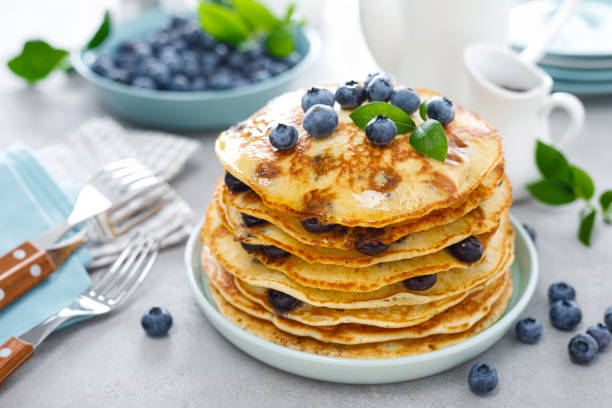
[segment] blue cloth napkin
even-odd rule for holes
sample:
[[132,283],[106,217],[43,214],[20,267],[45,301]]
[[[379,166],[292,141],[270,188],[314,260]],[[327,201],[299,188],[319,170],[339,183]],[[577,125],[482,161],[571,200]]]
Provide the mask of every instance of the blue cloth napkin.
[[[0,153],[0,254],[4,254],[28,239],[55,225],[68,216],[75,198],[77,189],[62,190],[33,156],[28,148],[21,144],[17,144]],[[92,259],[83,247],[71,257],[45,280],[6,308],[0,311],[0,345],[12,336],[18,336],[69,304],[92,284],[85,267]]]

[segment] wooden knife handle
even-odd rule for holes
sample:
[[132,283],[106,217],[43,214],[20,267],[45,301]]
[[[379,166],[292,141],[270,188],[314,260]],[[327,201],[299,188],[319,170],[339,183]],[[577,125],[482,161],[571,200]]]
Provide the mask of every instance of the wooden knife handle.
[[48,253],[38,248],[30,242],[27,241],[0,258],[0,311],[9,304],[43,280],[57,268]]
[[11,337],[7,342],[0,346],[0,385],[5,381],[13,374],[34,354],[34,350],[33,346],[15,337]]

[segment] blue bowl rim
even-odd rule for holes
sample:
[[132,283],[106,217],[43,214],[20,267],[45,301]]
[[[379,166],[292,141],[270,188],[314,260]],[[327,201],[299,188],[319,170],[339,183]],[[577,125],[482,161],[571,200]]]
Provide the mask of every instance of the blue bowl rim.
[[[539,267],[537,253],[535,246],[521,223],[511,214],[510,219],[516,233],[515,239],[521,239],[526,245],[528,253],[530,274],[528,282],[522,295],[513,306],[505,311],[503,316],[491,326],[482,332],[468,339],[454,345],[427,353],[411,356],[383,359],[357,359],[323,356],[284,347],[259,337],[240,328],[220,313],[201,291],[193,272],[192,253],[194,246],[199,239],[200,228],[195,228],[187,243],[184,256],[184,266],[187,273],[188,282],[198,301],[206,310],[207,317],[212,318],[219,324],[223,325],[236,336],[242,337],[246,340],[267,351],[277,353],[283,357],[308,361],[309,363],[322,364],[340,367],[377,367],[400,366],[408,364],[414,364],[433,359],[441,359],[449,355],[460,353],[469,349],[488,335],[496,327],[511,323],[517,319],[533,296],[539,276]],[[202,219],[197,225],[203,225]]]
[[[281,84],[300,75],[310,67],[319,54],[321,45],[319,36],[315,30],[310,27],[298,27],[308,42],[309,46],[308,52],[292,67],[283,73],[256,83],[226,90],[208,91],[165,91],[145,89],[119,83],[103,77],[93,72],[84,60],[84,55],[93,51],[84,50],[73,52],[70,57],[71,64],[80,75],[100,88],[104,88],[121,94],[151,99],[174,101],[215,100],[231,97],[239,97],[254,94]],[[116,30],[120,30],[120,25]]]

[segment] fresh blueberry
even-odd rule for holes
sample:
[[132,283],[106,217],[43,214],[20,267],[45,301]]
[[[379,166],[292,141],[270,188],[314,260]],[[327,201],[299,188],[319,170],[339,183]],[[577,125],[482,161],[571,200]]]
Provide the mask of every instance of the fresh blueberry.
[[184,27],[190,22],[187,18],[179,16],[172,16],[169,24],[171,28],[175,29]]
[[428,289],[432,287],[436,283],[437,279],[437,274],[431,274],[425,275],[418,276],[404,280],[403,283],[407,289],[412,290],[419,291],[423,291]]
[[390,245],[383,243],[377,240],[371,240],[369,241],[363,241],[365,242],[357,241],[356,244],[356,250],[360,252],[370,256],[374,256],[378,255],[382,253],[388,249]]
[[172,76],[168,68],[162,63],[156,60],[148,62],[142,69],[143,75],[152,78],[155,82],[159,88],[166,89],[170,86]]
[[172,74],[181,73],[183,72],[183,63],[182,59],[178,54],[173,51],[164,50],[160,55],[160,60],[167,68]]
[[119,53],[127,55],[133,56],[140,59],[148,57],[152,54],[152,50],[150,45],[143,41],[129,41],[122,44],[119,48]]
[[279,291],[272,289],[268,289],[267,294],[268,300],[271,305],[279,312],[287,312],[291,310],[300,305],[301,302],[297,299],[291,296]]
[[190,88],[190,83],[188,78],[184,75],[180,74],[175,74],[172,78],[169,84],[168,88],[173,91],[188,91]]
[[408,114],[412,114],[414,112],[419,108],[420,102],[420,96],[414,89],[402,87],[395,89],[392,93],[390,102],[404,111]]
[[191,85],[191,90],[196,91],[202,91],[207,89],[207,83],[204,77],[197,77],[192,80]]
[[258,72],[265,71],[267,71],[267,66],[268,68],[267,62],[268,61],[263,58],[261,58],[250,62],[242,67],[242,69],[245,75],[250,77],[251,76]]
[[124,83],[128,83],[130,78],[129,72],[127,70],[119,68],[115,68],[108,71],[107,78],[116,82]]
[[166,334],[172,326],[173,320],[171,314],[165,308],[156,306],[149,309],[144,313],[141,319],[141,324],[146,333],[151,336],[162,336]]
[[220,57],[216,54],[212,52],[206,52],[201,55],[200,60],[200,69],[203,74],[207,76],[212,74],[216,70],[220,63]]
[[303,127],[309,134],[316,138],[322,138],[331,135],[338,125],[338,116],[335,110],[330,106],[321,104],[317,104],[310,107],[306,112],[303,119]]
[[564,282],[558,282],[550,285],[548,291],[548,297],[551,304],[559,300],[575,300],[575,291],[573,287],[568,284]]
[[133,79],[131,83],[132,86],[141,88],[150,89],[154,89],[156,88],[156,84],[154,80],[149,77],[141,76]]
[[91,67],[92,71],[102,76],[107,76],[110,70],[114,69],[114,62],[110,56],[104,55],[97,57]]
[[271,61],[268,65],[268,70],[272,76],[275,76],[280,74],[284,72],[288,69],[288,65],[285,63],[277,61]]
[[312,87],[303,95],[301,102],[302,107],[305,113],[306,112],[315,105],[319,104],[328,106],[333,107],[335,99],[334,94],[328,89],[324,88]]
[[609,306],[605,311],[604,317],[604,321],[609,330],[612,332],[612,306]]
[[523,224],[523,227],[526,231],[530,237],[533,243],[537,242],[536,241],[537,236],[536,232],[532,227],[527,224]]
[[242,242],[240,243],[244,250],[250,253],[263,249],[264,246],[262,245],[254,244],[250,244]]
[[376,77],[380,75],[384,75],[383,73],[379,72],[375,72],[373,73],[369,73],[364,81],[364,86],[367,88],[371,81]]
[[263,249],[264,253],[269,256],[273,258],[280,258],[287,257],[291,255],[290,253],[280,248],[271,245],[267,245],[263,247]]
[[581,310],[577,306],[573,300],[558,300],[552,304],[549,312],[549,316],[553,325],[557,328],[563,330],[572,330],[580,323],[582,316]]
[[393,121],[385,116],[381,115],[378,115],[370,120],[365,127],[365,133],[367,138],[373,145],[380,146],[384,146],[392,142],[397,133],[397,127]]
[[218,43],[214,46],[213,50],[221,59],[225,59],[229,53],[230,49],[228,45],[223,43]]
[[358,107],[365,101],[366,97],[365,87],[355,81],[348,81],[342,85],[337,88],[335,95],[336,100],[343,108],[348,109],[354,109]]
[[262,45],[258,44],[245,51],[249,60],[254,61],[259,59],[263,57],[264,55],[264,49]]
[[265,70],[261,70],[259,71],[253,72],[253,73],[249,75],[250,82],[254,82],[253,83],[262,81],[270,78],[271,76],[270,72],[269,72]]
[[480,260],[483,254],[484,248],[482,243],[474,236],[471,236],[461,241],[450,246],[448,248],[451,254],[457,259],[462,262],[472,263]]
[[471,369],[468,376],[468,383],[472,392],[482,395],[491,392],[498,384],[498,375],[496,370],[491,364],[478,362]]
[[598,347],[599,352],[604,349],[609,345],[612,340],[612,335],[606,326],[600,323],[599,324],[591,326],[587,329],[586,333],[592,337],[596,340]]
[[248,56],[247,52],[237,50],[237,51],[232,52],[228,55],[226,60],[228,65],[234,68],[240,69],[245,66],[245,65],[249,59]]
[[298,133],[297,129],[293,126],[280,123],[270,130],[269,135],[269,140],[272,146],[279,150],[288,150],[292,148],[297,144],[298,138]]
[[570,358],[574,363],[581,364],[586,364],[594,359],[598,351],[598,346],[596,340],[588,334],[578,333],[569,341],[568,350]]
[[300,54],[298,52],[294,52],[282,60],[285,62],[291,67],[295,66],[301,59],[302,58]]
[[266,220],[262,219],[243,213],[241,213],[241,216],[244,223],[247,227],[251,227],[259,225],[266,223]]
[[227,89],[233,87],[232,78],[233,80],[230,70],[219,70],[213,74],[208,78],[209,82],[209,87],[216,90]]
[[230,172],[226,172],[224,177],[224,181],[230,192],[234,193],[238,193],[250,190],[250,187],[234,176]]
[[387,75],[378,75],[372,79],[369,83],[367,87],[367,94],[370,101],[382,101],[384,102],[389,101],[393,92],[393,81],[391,77]]
[[455,115],[455,109],[453,103],[445,97],[436,96],[427,100],[427,117],[439,121],[444,127],[453,120]]
[[314,233],[321,233],[331,231],[337,224],[320,224],[317,218],[309,218],[301,222],[302,226],[308,231]]
[[536,319],[531,317],[527,317],[522,319],[518,321],[515,327],[515,331],[517,336],[519,340],[525,343],[536,343],[539,339],[543,331],[543,327],[541,323]]
[[199,66],[197,59],[193,58],[182,58],[182,67],[181,72],[189,78],[193,78],[197,77],[201,74]]

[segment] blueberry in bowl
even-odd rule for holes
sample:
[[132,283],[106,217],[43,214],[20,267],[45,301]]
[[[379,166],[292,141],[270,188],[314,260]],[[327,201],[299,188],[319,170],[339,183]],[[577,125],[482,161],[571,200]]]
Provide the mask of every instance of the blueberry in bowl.
[[95,87],[103,103],[114,113],[138,124],[155,128],[179,130],[221,129],[246,118],[274,97],[292,88],[294,82],[313,62],[319,49],[319,38],[309,27],[297,27],[294,33],[295,51],[286,58],[276,58],[267,53],[261,40],[238,47],[216,41],[199,27],[195,16],[177,17],[162,11],[153,11],[141,15],[133,20],[116,25],[104,43],[94,51],[84,51],[72,54],[71,61],[76,71]]

